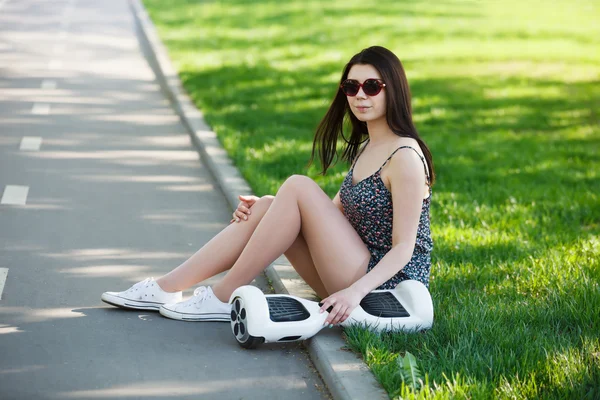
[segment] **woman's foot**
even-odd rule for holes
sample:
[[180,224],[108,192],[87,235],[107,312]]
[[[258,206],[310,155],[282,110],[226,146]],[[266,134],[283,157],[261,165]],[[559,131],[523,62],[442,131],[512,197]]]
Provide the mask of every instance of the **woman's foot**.
[[227,303],[223,303],[215,296],[210,287],[201,286],[195,289],[193,296],[185,301],[173,304],[166,304],[160,307],[159,313],[166,317],[178,320],[193,321],[217,321],[230,322],[231,306]]
[[182,300],[182,291],[171,293],[163,291],[153,278],[148,278],[135,284],[126,291],[118,292],[106,292],[101,295],[101,300],[107,303],[115,306],[129,309],[146,310],[159,310],[160,306],[165,304],[178,302]]

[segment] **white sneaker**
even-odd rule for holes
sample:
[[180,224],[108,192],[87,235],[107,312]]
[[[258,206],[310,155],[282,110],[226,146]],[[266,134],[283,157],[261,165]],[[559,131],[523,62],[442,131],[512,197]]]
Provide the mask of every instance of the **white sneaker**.
[[195,289],[193,296],[185,301],[173,304],[166,304],[161,306],[159,310],[160,314],[166,317],[178,320],[193,321],[219,321],[230,322],[231,305],[221,302],[214,294],[210,287],[201,286]]
[[123,308],[143,310],[159,310],[160,306],[167,303],[172,303],[181,301],[182,297],[182,291],[171,293],[163,291],[153,278],[148,278],[143,281],[137,283],[127,290],[122,292],[106,292],[101,295],[101,300],[109,304]]

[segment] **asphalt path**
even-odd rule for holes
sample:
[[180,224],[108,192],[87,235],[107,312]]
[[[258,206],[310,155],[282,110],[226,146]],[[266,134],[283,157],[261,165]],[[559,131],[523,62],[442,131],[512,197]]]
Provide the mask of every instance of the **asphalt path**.
[[[169,320],[156,313],[119,310],[100,302],[101,292],[123,290],[147,276],[158,277],[181,263],[228,224],[231,215],[225,200],[160,88],[139,44],[128,3],[123,0],[0,0],[0,399],[149,399],[322,399],[329,395],[300,344],[271,345],[252,351],[239,348],[227,323],[194,323]],[[253,283],[268,291],[264,277]]]

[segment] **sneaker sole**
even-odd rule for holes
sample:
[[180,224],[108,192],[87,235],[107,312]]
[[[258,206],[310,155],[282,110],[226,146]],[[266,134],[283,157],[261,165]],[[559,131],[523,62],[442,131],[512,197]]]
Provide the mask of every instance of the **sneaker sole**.
[[198,322],[202,321],[211,322],[230,322],[230,313],[211,313],[202,315],[198,314],[184,314],[179,312],[171,311],[162,307],[158,310],[160,314],[168,318],[178,320],[192,322]]
[[164,303],[136,301],[104,293],[101,296],[101,300],[106,303],[114,306],[126,309],[143,310],[159,311],[160,308]]

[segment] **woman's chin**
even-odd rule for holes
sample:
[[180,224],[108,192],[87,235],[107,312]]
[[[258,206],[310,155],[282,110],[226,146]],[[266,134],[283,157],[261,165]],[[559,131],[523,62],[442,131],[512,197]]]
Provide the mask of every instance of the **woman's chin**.
[[372,120],[373,120],[373,118],[363,115],[356,115],[355,113],[355,116],[359,121],[364,122],[368,122]]
[[371,118],[363,114],[359,113],[353,113],[354,115],[359,121],[364,122],[368,122]]
[[368,122],[373,122],[381,119],[385,120],[385,114],[383,115],[376,115],[373,113],[354,113],[355,116],[359,121],[367,123]]

